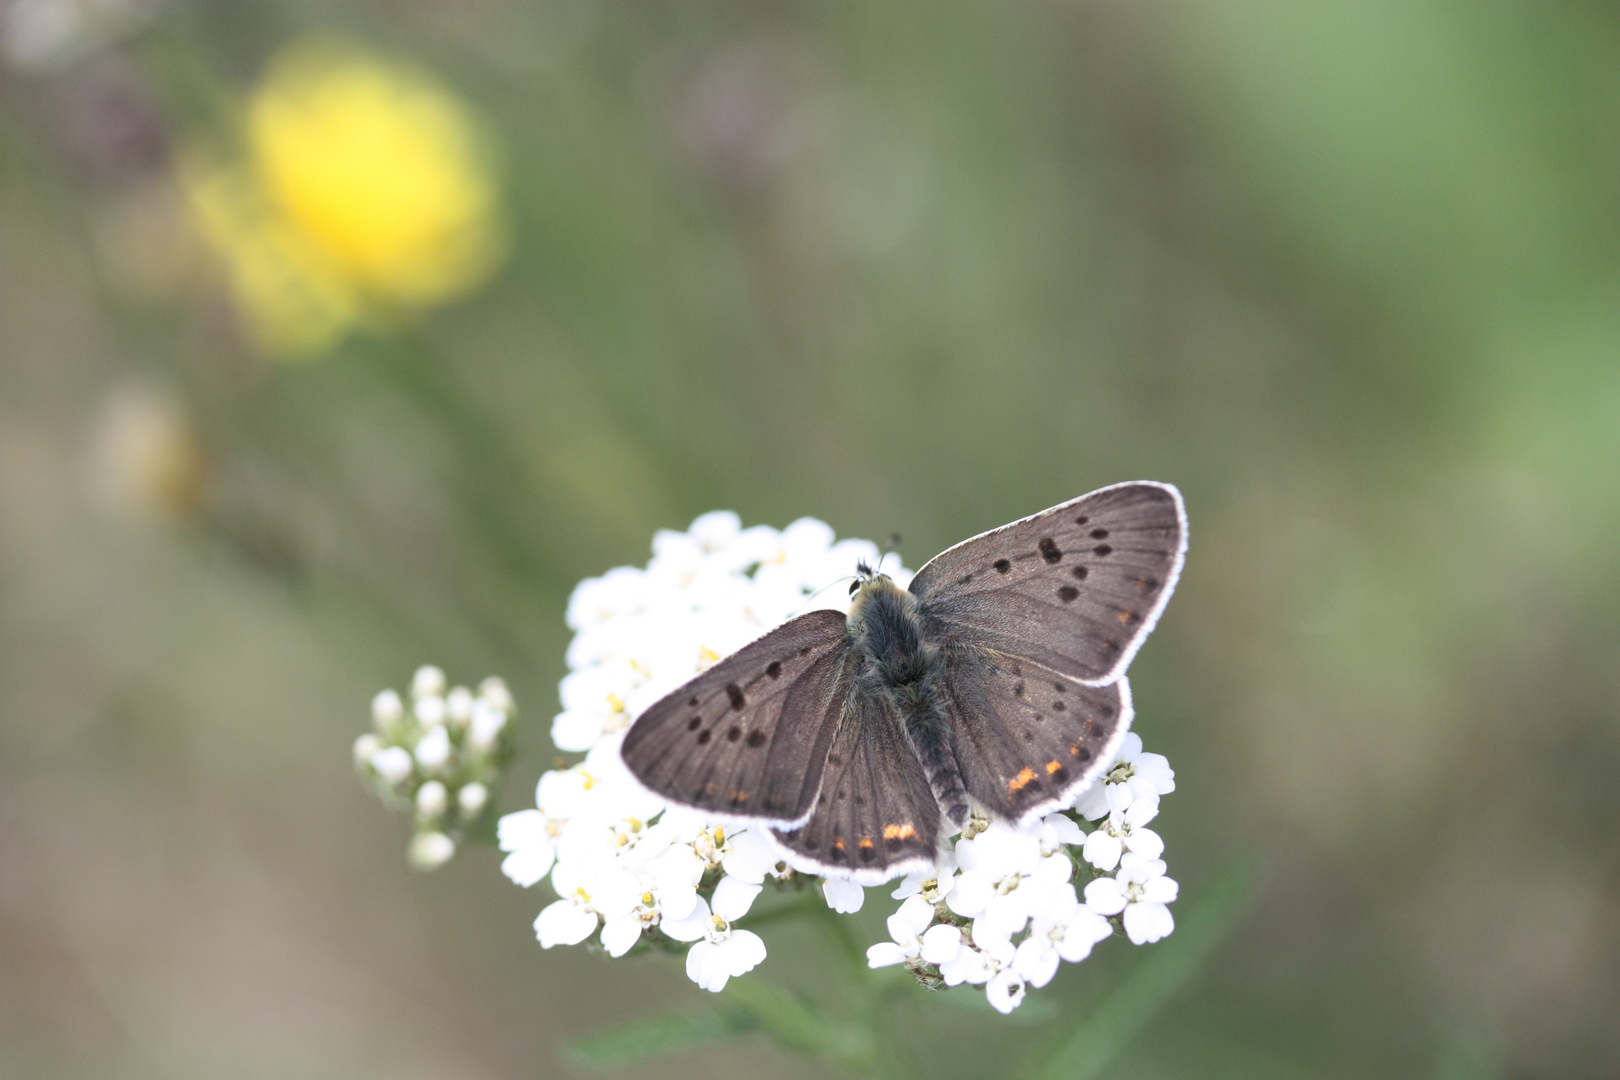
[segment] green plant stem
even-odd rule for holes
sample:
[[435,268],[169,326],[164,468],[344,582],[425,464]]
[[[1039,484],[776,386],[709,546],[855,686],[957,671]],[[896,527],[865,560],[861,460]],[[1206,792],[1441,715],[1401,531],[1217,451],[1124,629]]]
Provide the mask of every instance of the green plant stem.
[[1089,1080],[1100,1075],[1165,1003],[1190,981],[1210,953],[1225,939],[1250,894],[1254,877],[1252,861],[1244,856],[1226,864],[1188,910],[1169,939],[1149,947],[1145,958],[1083,1019],[1043,1066],[1031,1074],[1031,1080]]

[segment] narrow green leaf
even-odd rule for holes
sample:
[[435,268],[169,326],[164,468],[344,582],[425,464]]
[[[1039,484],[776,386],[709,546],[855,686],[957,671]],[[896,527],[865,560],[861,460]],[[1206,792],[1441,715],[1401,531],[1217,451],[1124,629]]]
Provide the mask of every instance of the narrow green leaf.
[[1194,976],[1206,958],[1225,939],[1251,892],[1254,875],[1253,861],[1244,856],[1228,862],[1185,914],[1179,917],[1176,931],[1165,941],[1146,947],[1147,956],[1085,1018],[1035,1076],[1035,1080],[1094,1080],[1117,1057],[1155,1013]]
[[732,1004],[747,1012],[757,1024],[784,1048],[820,1057],[852,1073],[861,1074],[875,1071],[876,1053],[870,1033],[864,1028],[827,1018],[808,1001],[783,991],[760,978],[730,979],[723,993]]
[[633,1023],[566,1044],[561,1055],[567,1064],[583,1070],[603,1070],[623,1067],[749,1033],[762,1032],[784,1049],[818,1057],[854,1074],[874,1072],[876,1056],[870,1035],[863,1028],[824,1017],[812,1004],[753,976],[730,980],[722,994],[726,1004],[719,1009],[653,1018]]
[[619,1068],[759,1030],[751,1014],[741,1008],[726,1008],[686,1014],[658,1017],[632,1023],[577,1040],[564,1046],[561,1056],[567,1064],[580,1069],[593,1071]]

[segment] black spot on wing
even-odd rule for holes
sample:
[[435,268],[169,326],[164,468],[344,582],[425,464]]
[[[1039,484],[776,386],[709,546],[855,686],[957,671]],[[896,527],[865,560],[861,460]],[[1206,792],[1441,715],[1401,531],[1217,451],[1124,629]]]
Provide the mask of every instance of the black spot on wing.
[[694,731],[698,729],[702,724],[702,717],[694,715],[687,723],[687,730]]
[[727,740],[731,742],[737,742],[740,738],[742,733],[740,727],[736,725],[732,725],[727,731],[726,736]]
[[1111,554],[1113,550],[1110,544],[1099,544],[1092,549],[1094,554],[1100,557],[1105,557]]
[[1005,558],[997,559],[992,565],[998,573],[1005,574],[1009,572],[1011,568],[1011,561]]
[[768,677],[774,680],[780,678],[782,667],[781,661],[773,660],[767,666],[765,670]]
[[1076,565],[1071,570],[1071,575],[1078,580],[1085,580],[1088,575],[1088,568],[1082,565]]
[[740,710],[746,705],[746,698],[740,687],[735,683],[730,683],[725,686],[725,691],[729,699],[732,710]]
[[1063,554],[1052,537],[1046,537],[1039,540],[1038,549],[1044,561],[1049,564],[1055,564],[1062,560]]
[[1105,528],[1097,528],[1090,532],[1091,538],[1097,540],[1103,540],[1107,538],[1109,534],[1109,530]]
[[703,730],[698,735],[696,741],[699,745],[705,745],[710,741],[712,732],[709,730]]
[[746,744],[751,748],[757,748],[762,745],[767,741],[764,732],[756,729],[750,732],[746,740]]
[[1079,590],[1073,586],[1069,585],[1065,585],[1059,588],[1058,593],[1060,599],[1066,603],[1071,602],[1078,598],[1079,594]]

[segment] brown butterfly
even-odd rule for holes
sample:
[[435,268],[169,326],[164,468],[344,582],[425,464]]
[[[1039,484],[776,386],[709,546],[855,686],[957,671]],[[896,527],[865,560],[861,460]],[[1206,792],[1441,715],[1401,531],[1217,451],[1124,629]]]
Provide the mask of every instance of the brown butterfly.
[[1173,485],[1146,481],[1112,485],[964,541],[927,562],[905,589],[863,565],[853,586],[849,615],[821,609],[796,617],[733,654],[648,708],[628,731],[620,754],[639,782],[666,799],[722,817],[763,821],[801,863],[822,873],[875,882],[935,864],[943,836],[965,822],[972,809],[1019,824],[1064,806],[1110,762],[1133,717],[1125,671],[1172,595],[1188,544],[1184,500]]

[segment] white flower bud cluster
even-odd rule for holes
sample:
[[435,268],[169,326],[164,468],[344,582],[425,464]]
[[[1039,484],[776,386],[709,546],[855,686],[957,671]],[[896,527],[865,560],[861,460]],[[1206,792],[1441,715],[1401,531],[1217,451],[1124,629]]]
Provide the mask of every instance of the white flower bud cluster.
[[414,814],[416,829],[408,848],[409,861],[418,869],[434,870],[452,858],[460,842],[486,822],[492,794],[509,753],[509,724],[516,708],[504,681],[494,676],[483,681],[476,692],[464,686],[448,687],[443,670],[428,664],[418,669],[411,683],[409,704],[392,688],[378,693],[372,703],[373,730],[358,737],[354,745],[354,761],[358,773],[388,806]]
[[[990,1004],[1005,1014],[1018,1006],[1030,986],[1043,987],[1055,976],[1060,961],[1080,962],[1090,955],[1094,944],[1120,930],[1136,945],[1159,941],[1175,928],[1168,904],[1177,898],[1178,883],[1165,876],[1162,839],[1145,827],[1158,813],[1160,796],[1174,790],[1174,774],[1163,755],[1143,753],[1141,738],[1128,732],[1113,763],[1065,811],[1052,813],[1024,828],[975,818],[953,845],[949,863],[931,874],[906,877],[892,895],[904,903],[887,921],[892,940],[869,947],[868,964],[874,968],[903,963],[928,987],[983,984]],[[1079,890],[1074,879],[1078,869],[1088,879]]]
[[[540,912],[534,928],[543,948],[595,939],[614,958],[642,947],[687,948],[686,971],[697,985],[716,991],[766,958],[765,942],[738,924],[767,883],[809,879],[764,827],[734,828],[658,799],[635,782],[618,757],[624,731],[640,712],[724,656],[795,615],[816,607],[848,610],[844,584],[860,561],[878,565],[879,549],[868,541],[838,541],[827,524],[804,518],[785,529],[742,528],[736,514],[718,511],[698,518],[687,532],[660,531],[647,568],[622,567],[578,585],[569,603],[568,623],[575,632],[551,737],[559,749],[586,753],[583,763],[546,773],[537,785],[536,808],[507,815],[498,822],[504,873],[526,887],[548,876],[558,899]],[[1157,836],[1145,827],[1174,781],[1164,757],[1144,753],[1132,734],[1102,779],[1081,796],[1078,812],[1055,813],[1025,829],[979,821],[955,844],[937,877],[905,879],[894,895],[905,901],[888,923],[894,939],[868,951],[872,967],[904,962],[928,985],[983,984],[996,1007],[1010,1012],[1030,985],[1045,985],[1062,959],[1078,961],[1117,927],[1141,944],[1170,932],[1175,883],[1164,877]],[[820,882],[827,905],[845,914],[862,908],[865,889],[853,880],[832,877]],[[903,587],[912,576],[889,555],[881,568]],[[1100,875],[1079,893],[1072,879],[1078,866]],[[1102,823],[1083,829],[1081,817]]]

